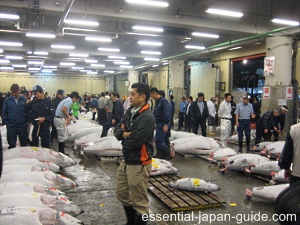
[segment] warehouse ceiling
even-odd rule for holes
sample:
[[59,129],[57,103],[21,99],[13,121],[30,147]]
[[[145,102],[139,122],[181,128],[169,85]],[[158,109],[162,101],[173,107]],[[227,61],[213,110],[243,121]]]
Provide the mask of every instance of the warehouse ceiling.
[[[272,19],[277,18],[296,21],[300,21],[300,0],[211,0],[161,0],[169,5],[166,7],[157,7],[158,3],[153,6],[132,3],[133,0],[0,0],[0,13],[19,15],[19,19],[0,19],[0,47],[3,51],[0,55],[0,71],[25,71],[50,74],[92,74],[96,76],[110,73],[114,74],[132,68],[148,68],[154,65],[161,65],[169,59],[187,59],[208,60],[215,51],[227,51],[234,47],[244,47],[262,43],[268,35],[296,35],[300,33],[299,26],[289,26],[272,22]],[[212,8],[244,13],[242,17],[233,17],[211,14],[205,11]],[[79,25],[67,23],[68,20],[77,20],[97,22],[96,26]],[[52,34],[52,38],[30,37],[30,33]],[[218,35],[213,38],[194,36],[194,32]],[[141,26],[160,28],[164,31],[144,31]],[[56,48],[52,45],[63,45],[72,46],[72,49]],[[159,42],[157,46],[142,45],[143,42]],[[8,46],[3,42],[17,42],[20,46]],[[200,50],[187,48],[187,45],[204,47]],[[86,40],[98,37],[98,41]],[[107,52],[107,47],[115,52]],[[14,56],[22,57],[16,60]],[[140,0],[139,3],[146,0]]]

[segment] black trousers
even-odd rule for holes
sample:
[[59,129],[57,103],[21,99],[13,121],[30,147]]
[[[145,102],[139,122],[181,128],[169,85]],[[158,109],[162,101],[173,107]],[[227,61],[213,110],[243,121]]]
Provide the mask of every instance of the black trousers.
[[206,137],[206,130],[207,128],[206,123],[206,119],[204,118],[195,118],[193,122],[193,134],[194,132],[197,136],[198,132],[198,128],[200,124],[201,130],[202,135],[201,133],[201,135]]
[[39,143],[39,137],[41,137],[41,144],[43,148],[50,148],[50,142],[51,140],[50,135],[50,131],[49,126],[43,126],[41,125],[39,132],[39,134],[37,134],[38,128],[38,124],[35,124],[32,133],[32,146],[34,146],[38,147]]
[[99,125],[100,125],[104,126],[107,121],[107,114],[105,109],[103,108],[99,108],[98,115]]
[[181,129],[182,125],[183,127],[183,122],[185,125],[185,129],[187,129],[186,120],[185,122],[186,114],[183,112],[179,112],[179,116],[178,129]]

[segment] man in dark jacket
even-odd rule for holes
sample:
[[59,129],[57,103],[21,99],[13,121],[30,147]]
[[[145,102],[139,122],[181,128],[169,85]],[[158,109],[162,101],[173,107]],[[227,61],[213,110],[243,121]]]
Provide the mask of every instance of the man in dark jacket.
[[264,140],[265,141],[270,141],[271,139],[272,131],[277,131],[277,127],[275,125],[275,120],[279,115],[279,111],[276,109],[272,110],[274,111],[269,111],[264,114],[259,120],[257,123],[256,132],[256,137],[255,144],[258,144],[263,136]]
[[32,90],[36,98],[29,103],[29,105],[30,117],[33,125],[32,140],[32,145],[34,146],[38,146],[39,144],[39,136],[41,139],[41,143],[42,147],[46,148],[50,148],[50,127],[54,120],[55,113],[54,106],[54,105],[50,98],[46,97],[45,98],[44,92],[42,87],[38,85],[36,85]]
[[[0,92],[0,116],[3,121],[2,116],[2,112],[4,101],[5,100],[3,96],[3,94],[4,93]],[[2,120],[2,124],[3,126],[3,122]]]
[[[62,100],[64,96],[64,90],[59,89],[57,92],[56,96],[52,101],[54,105],[54,106],[55,111],[57,107]],[[54,124],[54,120],[51,125],[52,129],[51,134],[51,141],[54,141],[52,140],[57,139],[57,130]],[[55,115],[55,112],[54,113]]]
[[170,149],[167,145],[168,141],[165,139],[168,137],[170,122],[172,109],[168,101],[160,95],[158,89],[154,87],[152,88],[151,89],[151,96],[156,102],[155,106],[154,115],[156,122],[156,128],[155,143],[157,152],[155,157],[168,160],[172,158],[170,154]]
[[7,129],[7,137],[9,148],[16,148],[17,135],[19,137],[20,145],[26,147],[28,138],[27,125],[28,119],[27,114],[26,101],[27,101],[24,97],[20,96],[20,88],[18,84],[13,84],[11,87],[11,96],[5,99],[3,106],[3,110],[2,117],[4,125],[6,125]]
[[117,93],[111,93],[111,99],[113,102],[112,119],[106,123],[103,127],[103,128],[102,132],[101,137],[106,137],[109,129],[112,127],[114,127],[120,122],[124,115],[124,108],[122,103],[118,97],[120,95]]
[[208,108],[206,102],[205,100],[204,102],[204,94],[200,92],[199,94],[198,92],[198,99],[194,102],[193,103],[190,108],[191,112],[191,117],[193,121],[193,133],[198,134],[198,129],[199,125],[201,126],[201,130],[202,136],[206,136],[206,121],[209,115]]
[[174,96],[172,95],[170,95],[170,100],[169,102],[172,110],[170,122],[170,129],[173,129],[174,125],[174,119],[175,107]]
[[272,133],[274,136],[274,141],[278,141],[279,135],[280,134],[282,134],[285,126],[285,115],[288,111],[288,107],[284,105],[280,109],[280,115],[277,117],[275,117],[275,126],[277,129],[277,131],[273,131],[273,133]]
[[152,165],[152,160],[149,152],[153,152],[153,147],[152,143],[153,137],[153,132],[155,125],[155,119],[147,103],[150,96],[150,90],[148,85],[141,83],[136,83],[132,85],[132,90],[130,98],[131,102],[131,106],[127,111],[122,121],[115,127],[114,134],[117,139],[122,141],[123,150],[123,155],[124,159],[119,166],[117,174],[117,179],[116,196],[122,203],[124,207],[127,219],[127,225],[146,225],[147,221],[142,219],[144,215],[149,213],[149,201],[147,195],[148,180]]

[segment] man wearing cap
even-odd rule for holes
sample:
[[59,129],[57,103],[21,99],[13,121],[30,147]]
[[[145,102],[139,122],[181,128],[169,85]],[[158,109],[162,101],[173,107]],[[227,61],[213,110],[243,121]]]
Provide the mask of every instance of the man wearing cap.
[[213,130],[215,125],[216,107],[215,106],[216,98],[212,97],[214,98],[211,98],[208,102],[207,100],[207,105],[209,113],[208,120],[208,130],[209,134],[213,134]]
[[[54,109],[56,110],[59,104],[62,100],[64,96],[64,90],[59,89],[56,94],[56,96],[52,101],[54,105]],[[57,139],[57,130],[54,124],[54,119],[53,122],[51,125],[52,129],[51,134],[51,141],[54,141],[52,140]]]
[[229,138],[231,131],[231,122],[232,118],[231,111],[232,110],[231,105],[231,95],[230,93],[226,93],[224,96],[224,100],[221,103],[219,107],[218,114],[221,120],[220,126],[221,130],[220,128],[221,137],[220,140],[224,147],[227,147],[227,142]]
[[200,124],[201,130],[201,134],[202,136],[206,136],[206,121],[208,117],[209,114],[207,104],[204,100],[204,95],[201,91],[199,94],[198,92],[198,99],[190,106],[191,117],[193,121],[193,133],[198,134],[198,128]]
[[273,133],[272,133],[274,136],[274,141],[278,141],[278,138],[279,134],[282,134],[284,129],[285,123],[285,115],[287,111],[288,113],[288,108],[285,104],[284,106],[281,106],[280,111],[280,115],[277,117],[275,117],[275,126],[277,127],[277,131],[273,130]]
[[185,125],[185,130],[187,130],[186,116],[186,112],[188,103],[185,96],[184,97],[183,95],[182,100],[180,104],[179,118],[178,127],[178,131],[180,131],[182,126],[183,126],[183,122]]
[[67,137],[66,128],[70,123],[70,117],[69,113],[72,103],[78,100],[80,97],[78,92],[75,91],[70,94],[70,96],[61,101],[58,106],[55,112],[55,114],[54,123],[57,130],[58,136],[58,148],[59,152],[66,154],[64,150],[65,146],[65,142]]
[[29,104],[30,117],[32,122],[33,127],[32,138],[32,145],[35,146],[39,146],[39,136],[41,139],[41,143],[42,147],[46,148],[50,148],[50,125],[52,124],[54,117],[54,105],[52,101],[47,97],[44,94],[43,88],[41,86],[37,85],[33,87],[32,91],[35,97]]
[[251,103],[249,103],[249,99],[248,96],[243,96],[243,101],[237,104],[235,112],[236,120],[236,124],[238,132],[238,134],[239,152],[242,153],[243,138],[243,134],[245,133],[246,141],[246,146],[247,152],[250,151],[250,121],[251,117],[255,119],[255,115],[253,112],[253,107]]
[[13,84],[10,89],[11,92],[11,96],[5,99],[3,106],[2,118],[4,124],[7,128],[7,137],[9,148],[16,148],[17,136],[19,137],[20,145],[26,147],[28,138],[27,128],[27,124],[28,120],[27,113],[26,99],[22,96],[20,96],[20,88],[18,84]]

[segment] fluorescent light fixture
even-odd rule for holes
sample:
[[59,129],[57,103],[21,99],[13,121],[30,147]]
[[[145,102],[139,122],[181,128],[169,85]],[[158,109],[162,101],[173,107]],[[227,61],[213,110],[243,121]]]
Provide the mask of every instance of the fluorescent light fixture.
[[98,48],[99,51],[114,52],[120,52],[120,49],[110,48]]
[[8,46],[19,47],[23,46],[23,44],[19,42],[14,42],[0,41],[0,45],[4,46]]
[[57,66],[43,66],[43,68],[52,69],[57,69]]
[[8,14],[4,13],[0,13],[0,18],[3,19],[14,19],[18,20],[20,18],[19,15]]
[[133,68],[133,66],[129,65],[121,65],[120,68]]
[[3,49],[0,49],[0,53],[3,53]]
[[29,67],[28,70],[37,71],[41,70],[40,69],[40,68],[33,67]]
[[161,59],[155,58],[144,58],[145,61],[159,61]]
[[99,23],[95,21],[90,21],[80,20],[66,19],[65,18],[64,23],[69,24],[79,25],[92,26],[99,26]]
[[89,57],[89,55],[87,54],[71,53],[68,55],[71,57]]
[[248,61],[245,59],[243,60],[243,64],[247,64]]
[[80,70],[80,72],[87,72],[87,70]]
[[13,70],[15,68],[11,67],[3,66],[4,67],[0,67],[1,70]]
[[98,63],[98,60],[88,59],[86,59],[85,62],[88,63]]
[[51,45],[51,48],[66,49],[75,49],[75,47],[74,46],[66,45]]
[[36,55],[48,55],[50,53],[46,52],[39,52],[37,51],[33,53]]
[[129,62],[121,61],[117,61],[113,62],[114,64],[121,65],[129,65],[130,63]]
[[161,46],[164,45],[160,42],[145,41],[138,41],[138,44],[142,45],[153,46]]
[[114,73],[116,71],[110,70],[104,70],[104,73]]
[[282,24],[294,26],[299,26],[299,22],[297,21],[286,20],[277,18],[274,18],[272,21],[272,22]]
[[106,59],[103,61],[110,61],[108,62],[113,61],[111,62],[116,62],[125,61],[122,59]]
[[91,64],[92,67],[105,67],[105,65],[103,64]]
[[168,65],[170,63],[166,62],[161,65]]
[[26,36],[29,37],[45,38],[54,38],[56,37],[55,34],[43,33],[26,33]]
[[199,49],[202,50],[206,48],[203,46],[187,45],[185,45],[185,48],[190,49]]
[[28,64],[40,65],[44,63],[43,61],[28,61]]
[[93,74],[94,75],[99,73],[92,71],[91,71],[87,71],[87,74]]
[[149,6],[160,7],[167,7],[170,5],[166,2],[160,1],[144,0],[125,0],[126,2],[131,3],[143,5]]
[[147,36],[152,36],[153,37],[158,36],[160,35],[145,33],[140,33],[132,32],[128,32],[125,34],[132,35]]
[[240,49],[243,47],[239,46],[238,47],[230,48],[229,51]]
[[63,66],[75,66],[76,64],[72,62],[61,62],[60,65]]
[[16,64],[11,66],[15,67],[13,68],[24,68],[28,66],[26,65]]
[[126,59],[126,57],[120,56],[108,56],[109,59]]
[[0,63],[3,64],[9,64],[10,62],[10,60],[4,59],[0,59]]
[[161,52],[151,51],[141,51],[142,54],[155,55],[161,55]]
[[242,17],[243,15],[243,13],[232,11],[223,10],[210,8],[211,9],[206,10],[207,13],[215,14],[220,15],[234,17]]
[[195,36],[202,37],[215,38],[219,38],[219,35],[213,34],[204,33],[198,32],[193,32],[192,35]]
[[147,31],[158,32],[162,32],[164,31],[163,28],[155,27],[139,26],[133,26],[132,29],[142,31]]
[[105,42],[110,42],[113,40],[111,38],[97,37],[86,37],[85,40],[90,41]]
[[24,58],[21,56],[16,56],[10,55],[6,55],[5,57],[6,59],[17,60],[21,60]]
[[160,65],[156,64],[151,67],[158,67]]
[[48,69],[44,69],[40,72],[45,73],[52,73],[53,71]]
[[72,70],[84,70],[84,67],[71,67]]

